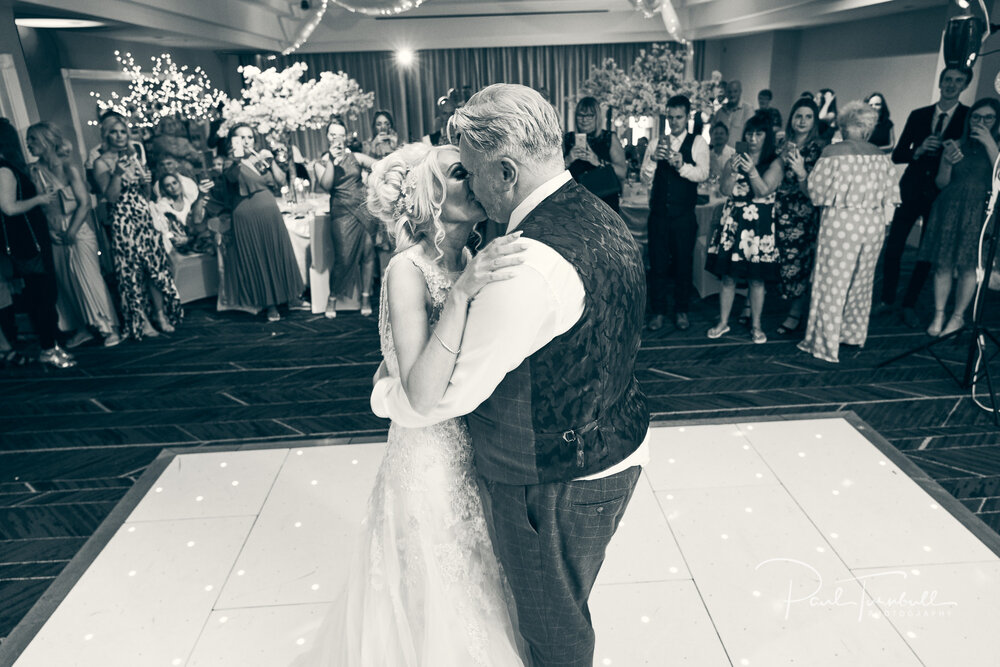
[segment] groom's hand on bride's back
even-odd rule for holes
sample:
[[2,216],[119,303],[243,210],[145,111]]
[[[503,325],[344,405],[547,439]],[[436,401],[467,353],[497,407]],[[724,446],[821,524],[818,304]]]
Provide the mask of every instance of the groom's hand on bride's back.
[[523,253],[529,246],[520,240],[521,232],[517,231],[511,234],[494,239],[470,261],[453,287],[453,291],[457,291],[468,302],[484,287],[488,284],[513,278],[516,274],[512,268],[524,262]]

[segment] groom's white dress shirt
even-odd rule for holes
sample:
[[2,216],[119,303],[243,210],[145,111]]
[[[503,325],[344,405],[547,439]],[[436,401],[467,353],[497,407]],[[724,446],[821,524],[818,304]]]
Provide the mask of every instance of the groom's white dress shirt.
[[[514,268],[515,278],[486,285],[470,303],[466,326],[452,377],[441,401],[425,415],[416,412],[410,405],[399,378],[384,377],[375,385],[371,397],[371,406],[374,413],[405,427],[425,427],[447,419],[471,413],[491,395],[506,375],[555,338],[569,331],[583,315],[586,290],[579,276],[569,262],[549,246],[532,239],[522,239],[527,247],[523,255],[524,262]],[[512,212],[506,233],[512,233],[532,210],[572,179],[567,170],[534,189]],[[595,479],[611,475],[633,466],[649,463],[648,433],[640,447],[624,460],[608,469],[579,479]]]

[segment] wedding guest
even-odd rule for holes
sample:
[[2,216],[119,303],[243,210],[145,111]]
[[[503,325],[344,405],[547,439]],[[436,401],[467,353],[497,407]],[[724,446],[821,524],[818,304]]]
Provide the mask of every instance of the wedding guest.
[[155,165],[168,155],[175,157],[179,164],[179,172],[189,177],[194,177],[195,169],[203,166],[203,156],[188,139],[186,130],[182,121],[177,116],[167,116],[160,120],[157,130],[157,134],[153,140],[150,149],[150,157]]
[[360,296],[360,314],[365,317],[372,315],[371,294],[375,269],[375,237],[378,225],[374,217],[369,214],[365,205],[366,193],[362,178],[362,168],[370,169],[375,160],[364,153],[351,153],[345,146],[346,128],[336,120],[328,126],[327,137],[329,146],[317,169],[319,188],[330,193],[330,215],[334,249],[336,257],[331,274],[330,294],[325,312],[326,317],[332,319],[336,317],[337,298],[351,297],[356,290]]
[[804,339],[798,348],[824,361],[837,362],[840,343],[863,347],[867,336],[875,268],[884,238],[886,207],[899,203],[899,192],[894,169],[888,157],[867,141],[877,122],[877,112],[867,104],[857,101],[846,104],[836,120],[844,140],[825,148],[808,180],[808,189],[813,203],[822,209],[807,327]]
[[287,304],[294,309],[302,307],[301,297],[304,286],[285,223],[273,193],[284,181],[285,175],[268,150],[260,150],[258,135],[249,125],[240,122],[229,129],[227,140],[229,158],[223,179],[231,206],[232,228],[232,244],[227,244],[223,260],[224,272],[224,293],[220,294],[220,301],[223,305],[253,312],[265,311],[268,322],[281,320],[277,306]]
[[803,98],[792,105],[785,134],[786,138],[778,151],[784,166],[784,177],[777,191],[774,209],[776,240],[780,268],[779,293],[790,304],[787,316],[777,329],[778,335],[786,335],[799,330],[806,305],[815,256],[817,234],[819,229],[819,211],[813,204],[807,189],[807,179],[827,142],[820,136],[818,124],[818,109],[814,102]]
[[708,330],[708,338],[717,339],[730,330],[728,322],[735,295],[737,281],[748,281],[752,343],[763,344],[768,340],[760,325],[765,295],[765,283],[778,281],[778,255],[775,243],[772,213],[776,190],[783,176],[782,160],[777,159],[774,134],[769,115],[757,114],[745,123],[742,138],[748,145],[748,153],[737,153],[726,166],[721,182],[721,192],[728,197],[720,220],[707,251],[706,268],[722,281],[720,296],[720,315],[718,324]]
[[387,110],[377,110],[373,116],[372,129],[372,138],[363,143],[362,152],[376,159],[384,157],[394,151],[398,144],[398,136],[395,129],[393,115]]
[[743,134],[744,127],[750,118],[754,116],[754,111],[749,104],[741,102],[742,84],[739,80],[733,80],[728,82],[726,89],[726,103],[713,115],[712,124],[722,122],[730,132],[729,144],[734,145],[736,141],[740,140]]
[[762,112],[766,113],[771,117],[772,125],[776,134],[780,133],[782,122],[782,117],[779,110],[771,106],[773,98],[773,92],[769,89],[764,89],[759,92],[757,97],[758,101],[758,112]]
[[160,181],[164,175],[174,175],[178,180],[186,197],[193,200],[198,197],[199,189],[199,185],[197,181],[181,172],[181,163],[175,156],[167,154],[162,156],[156,164],[155,177],[155,181],[153,185],[153,196],[158,199],[161,195],[160,185]]
[[697,227],[695,211],[699,184],[709,178],[709,150],[704,138],[687,130],[692,105],[687,97],[678,94],[667,101],[666,115],[671,134],[655,138],[647,151],[641,170],[641,179],[650,189],[648,228],[648,243],[650,270],[649,291],[652,315],[648,327],[654,331],[662,328],[667,308],[667,282],[669,276],[674,282],[675,323],[678,330],[685,331],[690,325],[688,316],[692,287],[692,266]]
[[128,127],[120,117],[110,116],[101,124],[101,135],[106,148],[94,166],[95,179],[110,208],[114,262],[123,318],[123,334],[139,340],[144,337],[156,337],[158,333],[153,323],[164,333],[171,333],[182,318],[182,311],[169,260],[159,234],[153,225],[149,201],[151,176],[131,147]]
[[[934,290],[935,314],[927,332],[930,336],[947,335],[964,327],[964,316],[975,292],[979,237],[985,218],[985,206],[990,195],[993,166],[997,159],[1000,136],[1000,102],[993,98],[982,98],[970,107],[962,140],[944,140],[942,157],[935,183],[941,191],[933,204],[920,252],[920,259],[931,263],[934,269]],[[953,283],[957,285],[952,315],[945,322],[945,310]]]
[[891,152],[895,143],[894,125],[890,117],[890,110],[883,94],[879,92],[874,92],[865,98],[865,102],[874,108],[879,113],[877,123],[870,139],[870,142],[884,152],[889,153]]
[[164,173],[157,183],[162,194],[153,204],[154,221],[163,236],[165,246],[169,252],[173,249],[183,254],[196,253],[215,254],[214,236],[205,223],[207,197],[206,190],[197,190],[193,200],[184,189],[181,183],[179,174]]
[[72,161],[72,146],[56,126],[43,122],[30,126],[27,131],[27,147],[38,160],[31,169],[34,182],[40,190],[55,189],[58,195],[53,203],[43,207],[48,222],[58,285],[57,311],[65,330],[76,332],[66,346],[72,348],[94,339],[90,328],[100,333],[106,348],[120,344],[119,322],[112,299],[101,272],[98,243],[91,211],[91,199],[81,171]]
[[721,122],[717,122],[711,127],[710,134],[709,154],[710,164],[710,172],[709,179],[714,182],[718,182],[722,175],[725,166],[735,153],[735,149],[728,144],[729,131],[725,124]]
[[[959,97],[968,85],[972,75],[971,70],[947,66],[940,74],[938,84],[940,95],[937,104],[913,110],[908,117],[892,155],[893,163],[908,165],[900,181],[901,205],[896,209],[885,245],[880,312],[890,310],[895,302],[901,267],[901,260],[910,231],[918,218],[928,221],[931,207],[938,193],[935,181],[940,161],[943,141],[960,139],[964,128],[969,107],[959,102]],[[918,260],[911,275],[902,303],[903,321],[912,328],[919,326],[920,320],[915,311],[915,306],[930,270],[930,263]]]
[[617,136],[609,130],[600,130],[601,110],[598,101],[592,97],[585,97],[577,103],[575,114],[575,132],[567,132],[564,136],[563,149],[566,166],[575,180],[599,197],[615,211],[619,211],[621,184],[626,175],[627,167],[623,148]]
[[436,129],[431,133],[422,137],[421,142],[434,146],[443,145],[451,143],[448,134],[448,124],[450,119],[454,114],[457,107],[456,103],[450,95],[445,95],[438,98],[436,103],[435,120]]
[[[41,352],[38,358],[41,363],[58,368],[69,368],[77,364],[72,355],[57,345],[58,319],[56,308],[58,289],[48,226],[42,207],[54,203],[58,196],[54,189],[38,192],[28,173],[17,131],[7,118],[0,118],[0,247],[0,262],[8,266],[2,271],[10,271],[12,278],[23,280],[24,286],[23,296],[31,323],[39,340]],[[18,340],[14,307],[9,306],[0,312],[3,319],[2,326],[5,336],[12,345]]]

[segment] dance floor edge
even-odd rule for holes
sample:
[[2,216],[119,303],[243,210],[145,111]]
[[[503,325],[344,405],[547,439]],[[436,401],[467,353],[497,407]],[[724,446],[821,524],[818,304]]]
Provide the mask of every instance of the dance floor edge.
[[[594,665],[788,665],[1000,665],[992,620],[1000,616],[1000,537],[854,414],[837,413],[743,420],[653,423],[650,464],[644,471],[590,601],[598,641]],[[382,452],[380,436],[164,450],[0,647],[0,665],[28,667],[55,665],[307,665],[317,630],[343,580],[353,541]]]

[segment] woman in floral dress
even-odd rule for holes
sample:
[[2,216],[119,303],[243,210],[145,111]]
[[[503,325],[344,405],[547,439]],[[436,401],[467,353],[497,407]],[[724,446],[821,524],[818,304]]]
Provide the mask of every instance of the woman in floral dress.
[[119,116],[109,116],[102,122],[101,133],[106,150],[94,164],[94,176],[103,195],[109,203],[112,220],[112,243],[114,264],[121,300],[123,334],[139,339],[159,335],[150,320],[149,315],[161,332],[170,333],[180,321],[182,313],[179,297],[173,278],[171,265],[159,233],[153,225],[149,199],[151,174],[139,161],[134,150],[129,144],[129,130]]
[[825,361],[837,362],[840,343],[862,346],[866,340],[871,306],[875,267],[883,244],[887,219],[886,207],[899,205],[898,179],[890,158],[867,141],[877,121],[877,112],[863,102],[851,102],[838,114],[837,123],[845,140],[825,148],[807,182],[812,202],[822,209],[807,328],[804,340],[798,345],[799,349]]
[[778,255],[772,211],[776,190],[783,176],[782,161],[776,157],[774,134],[769,114],[757,114],[746,123],[742,137],[748,148],[748,153],[737,153],[724,168],[720,186],[721,193],[729,195],[720,220],[707,251],[706,268],[722,280],[719,323],[708,331],[708,338],[719,338],[730,330],[728,322],[734,299],[737,281],[748,281],[751,313],[751,338],[754,343],[765,343],[767,339],[760,325],[765,292],[765,283],[778,281]]
[[818,109],[814,101],[802,98],[796,102],[791,110],[786,131],[786,139],[778,149],[784,168],[784,177],[777,191],[774,209],[775,229],[780,271],[779,292],[782,298],[790,302],[788,315],[777,329],[778,335],[786,335],[799,329],[808,297],[808,292],[815,256],[816,241],[819,228],[819,210],[813,205],[806,188],[806,181],[827,142],[820,137],[818,129]]

